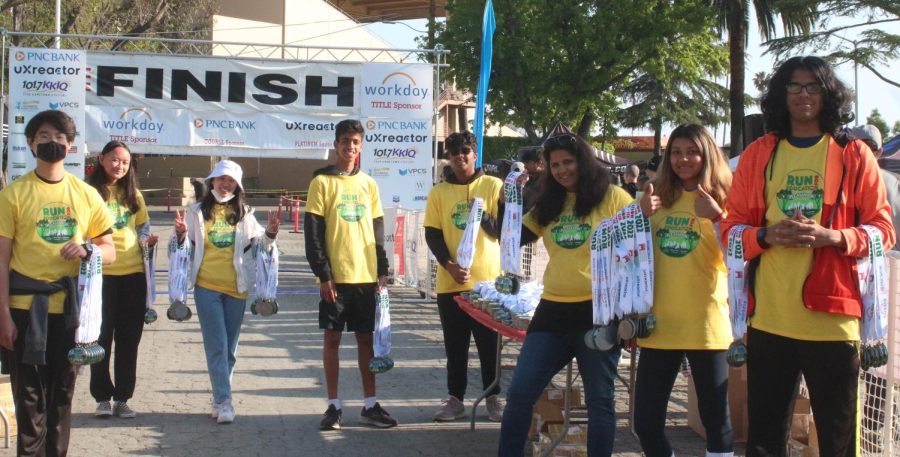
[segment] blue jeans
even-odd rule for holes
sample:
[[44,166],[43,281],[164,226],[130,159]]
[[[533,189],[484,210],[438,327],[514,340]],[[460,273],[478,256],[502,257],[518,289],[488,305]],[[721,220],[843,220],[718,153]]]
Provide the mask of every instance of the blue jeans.
[[500,457],[522,457],[534,405],[545,387],[556,373],[575,357],[583,380],[589,421],[588,436],[588,452],[591,457],[611,456],[615,434],[614,382],[621,348],[617,346],[609,351],[599,351],[590,349],[583,343],[584,331],[564,332],[536,331],[528,334],[523,345],[507,394],[507,402],[502,419],[499,453]]
[[231,380],[236,359],[236,353],[241,327],[246,306],[246,300],[204,288],[195,285],[194,294],[201,330],[209,375],[213,391],[213,398],[216,403],[221,403],[232,398]]

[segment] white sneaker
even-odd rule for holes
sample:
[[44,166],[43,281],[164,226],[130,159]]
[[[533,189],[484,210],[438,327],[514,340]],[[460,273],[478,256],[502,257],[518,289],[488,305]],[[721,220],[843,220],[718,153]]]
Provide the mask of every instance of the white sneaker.
[[114,415],[115,415],[121,418],[135,418],[137,414],[135,411],[128,406],[127,402],[122,402],[116,401],[114,407]]
[[442,401],[443,405],[439,410],[434,413],[433,417],[433,421],[446,422],[455,420],[466,416],[465,408],[461,401],[452,395],[447,399]]
[[217,420],[217,424],[229,424],[233,422],[235,417],[235,411],[232,404],[231,400],[227,400],[220,405]]
[[495,422],[501,422],[503,414],[504,409],[504,405],[502,401],[498,395],[493,395],[486,398],[486,408],[488,413],[488,417],[490,421]]
[[220,411],[221,405],[217,403],[213,400],[212,402],[211,411],[211,418],[213,419],[217,419],[219,415]]
[[95,412],[95,417],[102,418],[109,417],[113,415],[112,407],[109,401],[97,402],[97,406]]

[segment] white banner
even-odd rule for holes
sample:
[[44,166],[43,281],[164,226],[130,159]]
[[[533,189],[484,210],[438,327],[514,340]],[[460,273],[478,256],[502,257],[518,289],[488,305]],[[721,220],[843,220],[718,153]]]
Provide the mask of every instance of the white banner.
[[384,206],[398,206],[405,209],[424,209],[428,193],[432,185],[432,131],[430,119],[368,119],[363,122],[366,132],[360,161],[361,169],[375,179],[379,187],[381,200]]
[[433,112],[434,92],[433,73],[431,66],[419,64],[402,64],[366,63],[363,67],[362,79],[361,108],[363,117],[380,117],[410,119],[415,118],[431,119]]
[[78,134],[64,162],[65,170],[83,179],[84,173],[84,125],[86,57],[84,51],[57,49],[37,49],[12,47],[9,51],[9,105],[8,173],[10,182],[32,170],[37,165],[25,138],[25,127],[30,119],[38,112],[51,109],[64,111],[73,118]]

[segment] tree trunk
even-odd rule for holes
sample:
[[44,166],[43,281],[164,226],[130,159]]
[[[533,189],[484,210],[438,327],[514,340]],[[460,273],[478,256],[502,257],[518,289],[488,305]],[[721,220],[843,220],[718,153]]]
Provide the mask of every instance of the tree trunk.
[[729,97],[730,111],[731,153],[732,157],[739,155],[743,150],[743,135],[742,131],[744,112],[745,66],[745,51],[747,34],[744,8],[745,2],[734,2],[734,10],[730,11],[727,20],[728,24],[730,71],[730,80]]
[[591,143],[590,130],[594,122],[594,115],[589,112],[583,115],[578,125],[576,133],[585,140],[589,143]]
[[661,118],[657,117],[653,122],[654,134],[654,150],[653,152],[654,156],[661,156],[661,146],[662,126],[662,122]]

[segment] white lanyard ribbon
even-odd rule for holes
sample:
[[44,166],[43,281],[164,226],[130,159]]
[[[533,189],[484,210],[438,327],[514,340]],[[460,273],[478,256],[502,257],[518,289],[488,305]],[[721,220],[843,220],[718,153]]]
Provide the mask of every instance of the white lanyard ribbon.
[[728,298],[729,314],[732,331],[733,340],[742,340],[747,330],[748,309],[749,301],[747,292],[746,269],[747,263],[744,256],[743,233],[750,225],[736,225],[729,232],[726,256],[726,265],[728,272],[727,282],[728,286]]
[[377,295],[376,322],[374,338],[374,357],[385,357],[391,352],[391,336],[390,301],[387,287],[378,287]]
[[501,250],[501,269],[507,273],[515,275],[521,275],[521,249],[520,245],[523,210],[523,185],[517,185],[518,178],[523,174],[519,172],[510,172],[507,176],[503,185],[503,190],[505,198],[504,222],[501,232],[500,246]]
[[457,249],[457,264],[464,269],[470,269],[473,263],[476,249],[476,239],[480,226],[484,209],[484,200],[477,196],[473,201],[471,210],[467,220],[467,224],[460,242]]
[[612,217],[601,222],[591,236],[591,257],[593,324],[598,325],[607,325],[615,318],[620,318],[632,314],[644,314],[651,310],[653,299],[653,261],[652,242],[650,238],[650,223],[643,215],[638,204],[635,203],[619,211]]
[[881,232],[874,226],[862,225],[868,236],[868,256],[857,259],[857,266],[859,278],[859,285],[863,306],[863,313],[862,340],[864,344],[882,342],[887,338],[888,324],[888,285],[887,266]]
[[187,303],[188,279],[190,273],[192,248],[191,241],[187,238],[179,245],[177,235],[173,234],[168,244],[169,262],[169,278],[168,283],[170,304],[178,302]]
[[279,264],[279,255],[278,250],[273,244],[268,252],[263,246],[263,242],[256,243],[256,293],[258,298],[264,300],[275,300],[277,292]]
[[155,267],[154,263],[156,248],[156,244],[152,247],[147,245],[146,239],[141,239],[140,244],[142,254],[146,284],[146,309],[148,310],[152,309],[155,301],[156,292],[155,277]]
[[81,262],[78,278],[79,326],[76,331],[75,342],[79,344],[87,344],[96,342],[99,337],[102,318],[102,260],[100,248],[92,244],[89,258]]

